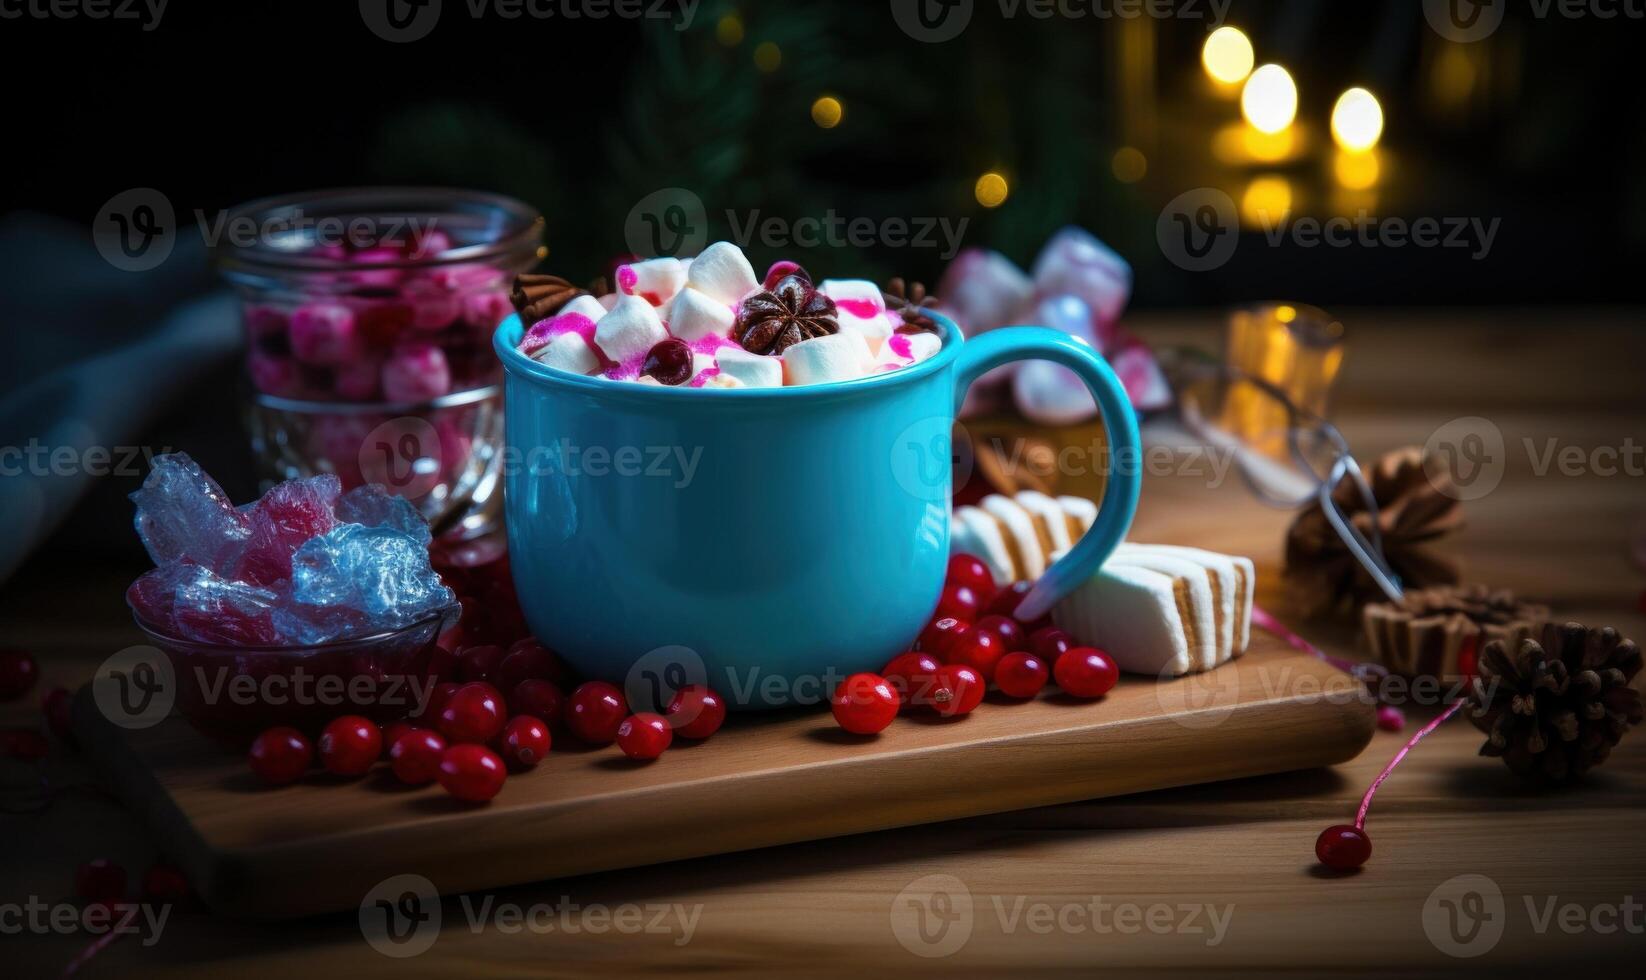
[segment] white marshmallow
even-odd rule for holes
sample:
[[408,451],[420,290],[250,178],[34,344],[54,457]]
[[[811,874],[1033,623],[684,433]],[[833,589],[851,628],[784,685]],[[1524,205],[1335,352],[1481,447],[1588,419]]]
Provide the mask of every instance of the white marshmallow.
[[978,507],[964,505],[955,509],[952,527],[951,554],[969,554],[982,560],[988,566],[997,585],[1003,587],[1016,581],[1016,571],[998,522]]
[[817,289],[838,304],[843,301],[854,306],[866,306],[860,313],[871,307],[876,312],[882,312],[886,309],[882,290],[870,280],[831,280],[823,280]]
[[549,366],[576,374],[587,375],[595,373],[600,367],[599,357],[582,335],[575,332],[566,332],[555,337],[534,355],[534,360]]
[[598,298],[598,302],[604,311],[609,311],[614,308],[621,297],[619,293],[608,293]]
[[1152,550],[1185,558],[1203,564],[1213,576],[1214,590],[1220,592],[1218,610],[1221,614],[1220,641],[1227,649],[1224,659],[1243,654],[1248,647],[1255,580],[1255,566],[1250,558],[1222,554],[1192,547],[1164,545],[1149,545]]
[[783,363],[779,358],[752,353],[737,347],[726,347],[717,352],[720,376],[734,378],[746,387],[777,387],[783,385]]
[[685,284],[687,275],[686,266],[678,258],[665,257],[651,259],[620,266],[616,272],[619,291],[625,294],[639,296],[660,307],[668,305]]
[[1053,622],[1081,643],[1097,646],[1107,651],[1121,670],[1160,677],[1185,675],[1199,666],[1184,634],[1172,577],[1145,568],[1110,562],[1052,609]]
[[896,325],[886,315],[884,297],[878,286],[867,280],[826,280],[817,288],[837,304],[837,322],[842,332],[856,332],[863,336],[872,355],[878,357],[887,338],[892,335]]
[[729,242],[718,242],[711,245],[690,262],[687,285],[726,305],[735,304],[760,285],[748,260],[740,248]]
[[1009,537],[1008,544],[1013,544],[1021,565],[1017,570],[1016,580],[1036,580],[1045,572],[1047,561],[1033,519],[1028,511],[1015,500],[998,494],[992,494],[983,498],[980,506],[991,516],[998,520],[1004,531]]
[[703,386],[707,388],[742,388],[747,386],[737,378],[721,373],[709,379]]
[[608,307],[604,306],[598,298],[586,293],[581,293],[562,307],[557,316],[569,313],[577,313],[586,317],[592,322],[598,322],[608,311]]
[[1082,532],[1090,530],[1096,519],[1098,512],[1098,505],[1085,498],[1074,496],[1064,495],[1057,498],[1058,502],[1068,514],[1076,519],[1081,526]]
[[938,334],[927,332],[906,335],[909,343],[911,363],[918,363],[935,355],[941,349],[942,341]]
[[1073,546],[1076,537],[1071,532],[1065,511],[1054,498],[1040,492],[1031,490],[1018,491],[1015,497],[1018,503],[1046,527],[1052,542],[1052,551],[1057,552],[1066,550]]
[[812,384],[843,381],[861,377],[867,372],[870,361],[870,353],[863,337],[855,333],[842,332],[800,342],[787,348],[782,356],[786,383],[792,385]]
[[718,367],[716,355],[697,352],[693,352],[692,371],[687,383],[689,384],[696,380],[706,371],[716,370]]
[[669,309],[668,324],[669,332],[676,338],[692,343],[710,336],[728,336],[735,322],[735,316],[730,306],[713,299],[697,289],[688,286],[680,290]]
[[1109,565],[1128,565],[1158,572],[1172,578],[1174,597],[1191,654],[1199,670],[1210,670],[1227,658],[1220,633],[1216,597],[1210,573],[1205,566],[1181,557],[1169,555],[1147,546],[1123,543],[1118,547],[1109,561]]
[[610,360],[622,364],[642,357],[659,342],[669,337],[656,311],[648,301],[635,296],[624,296],[619,299],[614,308],[596,323],[595,343]]

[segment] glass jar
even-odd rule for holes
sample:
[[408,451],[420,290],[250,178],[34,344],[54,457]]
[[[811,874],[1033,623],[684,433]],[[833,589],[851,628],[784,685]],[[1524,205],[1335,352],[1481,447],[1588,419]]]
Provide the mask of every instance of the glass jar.
[[240,295],[246,339],[246,375],[251,392],[248,423],[261,477],[270,482],[327,472],[337,474],[346,488],[374,481],[414,501],[439,534],[465,537],[491,530],[498,516],[502,421],[499,364],[491,346],[491,333],[511,311],[508,294],[513,275],[530,268],[540,259],[543,218],[519,200],[478,192],[431,188],[361,188],[297,194],[251,202],[228,212],[216,250],[216,266]]

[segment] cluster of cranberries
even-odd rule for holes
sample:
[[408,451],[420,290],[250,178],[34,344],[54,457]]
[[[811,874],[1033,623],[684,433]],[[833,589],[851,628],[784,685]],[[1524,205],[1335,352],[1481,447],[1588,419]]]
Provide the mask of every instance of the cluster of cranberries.
[[1025,624],[1015,615],[1031,584],[1021,581],[998,591],[988,567],[975,556],[956,554],[949,560],[947,580],[933,618],[919,636],[915,650],[896,656],[878,674],[860,673],[847,678],[834,692],[831,703],[836,722],[850,733],[869,735],[885,730],[903,708],[930,711],[944,718],[963,716],[977,708],[990,685],[1009,698],[1021,701],[1035,697],[1051,679],[1072,698],[1094,699],[1104,695],[1118,682],[1118,669],[1107,654],[1094,648],[1077,646],[1070,636],[1043,619]]
[[[0,649],[0,702],[18,701],[28,695],[36,686],[39,675],[39,664],[29,652],[21,650]],[[49,750],[49,743],[41,731],[31,727],[0,727],[0,758],[13,758],[25,761],[33,761],[45,757]],[[62,741],[72,744],[73,737],[70,720],[71,693],[65,688],[56,687],[47,691],[41,701],[46,727]]]

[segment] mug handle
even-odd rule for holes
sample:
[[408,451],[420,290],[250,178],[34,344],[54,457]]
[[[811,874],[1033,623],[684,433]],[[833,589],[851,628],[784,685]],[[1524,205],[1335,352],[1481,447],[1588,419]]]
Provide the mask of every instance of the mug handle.
[[1016,326],[992,330],[965,341],[957,358],[956,411],[971,384],[984,373],[1003,364],[1021,360],[1047,360],[1074,370],[1094,396],[1106,430],[1111,464],[1095,523],[1064,557],[1047,570],[1018,607],[1018,618],[1027,622],[1038,618],[1092,575],[1122,542],[1135,516],[1141,486],[1140,439],[1136,416],[1123,386],[1104,358],[1066,333],[1044,327]]

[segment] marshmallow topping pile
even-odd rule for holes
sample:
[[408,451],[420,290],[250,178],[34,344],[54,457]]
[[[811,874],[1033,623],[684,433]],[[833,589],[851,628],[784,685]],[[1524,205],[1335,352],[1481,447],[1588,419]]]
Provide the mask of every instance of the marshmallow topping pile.
[[[863,280],[826,280],[818,285],[794,262],[777,262],[760,281],[743,252],[734,244],[720,241],[692,259],[654,258],[617,267],[617,291],[598,297],[547,277],[521,277],[515,289],[516,305],[528,327],[518,350],[541,363],[572,373],[637,383],[702,387],[772,387],[837,382],[909,367],[936,354],[942,343],[927,321],[888,307],[886,297],[874,283]],[[554,298],[545,304],[542,297],[550,289]]]

